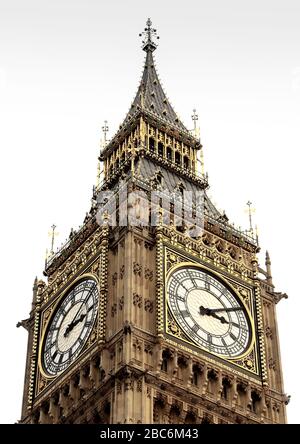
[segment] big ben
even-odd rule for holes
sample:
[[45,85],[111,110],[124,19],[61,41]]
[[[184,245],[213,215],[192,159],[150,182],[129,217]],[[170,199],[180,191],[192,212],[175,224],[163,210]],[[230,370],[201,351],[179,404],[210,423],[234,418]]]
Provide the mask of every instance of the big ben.
[[[105,143],[98,157],[104,170],[102,180],[94,189],[91,207],[80,230],[71,233],[68,242],[47,261],[44,272],[45,280],[34,280],[31,315],[23,324],[29,332],[21,422],[46,424],[67,423],[138,424],[185,424],[286,423],[286,405],[288,398],[284,392],[275,306],[286,294],[275,291],[272,278],[270,256],[266,253],[265,269],[258,264],[259,246],[254,231],[243,232],[235,228],[226,215],[215,207],[207,195],[208,177],[199,167],[202,147],[197,131],[189,131],[175,112],[160,83],[153,56],[157,48],[156,32],[149,18],[143,34],[142,48],[146,54],[142,78],[129,111],[114,137]],[[201,213],[198,223],[194,223],[199,207]]]

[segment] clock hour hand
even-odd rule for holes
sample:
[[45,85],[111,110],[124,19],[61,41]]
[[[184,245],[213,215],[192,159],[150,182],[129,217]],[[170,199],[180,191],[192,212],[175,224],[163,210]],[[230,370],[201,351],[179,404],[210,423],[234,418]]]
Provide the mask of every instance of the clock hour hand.
[[200,306],[200,310],[199,311],[201,315],[205,315],[210,316],[214,318],[219,320],[222,324],[229,324],[229,323],[223,316],[219,316],[216,314],[215,314],[213,309],[206,308],[202,306]]
[[81,314],[81,316],[77,319],[72,321],[67,327],[64,334],[64,337],[67,337],[69,334],[78,323],[82,322],[86,315],[87,314]]

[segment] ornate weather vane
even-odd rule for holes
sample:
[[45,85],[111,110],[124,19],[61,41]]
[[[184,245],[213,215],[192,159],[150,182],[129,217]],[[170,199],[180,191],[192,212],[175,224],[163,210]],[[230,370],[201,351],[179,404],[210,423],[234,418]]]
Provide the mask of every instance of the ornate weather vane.
[[149,17],[146,23],[146,27],[143,32],[139,34],[140,38],[142,35],[144,39],[142,42],[143,46],[142,47],[145,52],[149,51],[153,52],[157,47],[157,45],[154,41],[155,38],[159,40],[159,36],[157,36],[157,30],[153,28],[152,27],[152,22],[150,18]]

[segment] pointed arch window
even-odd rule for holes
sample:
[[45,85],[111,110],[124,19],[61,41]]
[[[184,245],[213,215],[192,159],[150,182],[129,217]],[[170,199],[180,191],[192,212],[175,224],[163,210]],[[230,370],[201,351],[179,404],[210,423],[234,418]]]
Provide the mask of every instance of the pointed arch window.
[[167,153],[166,155],[168,160],[172,161],[172,148],[168,146],[167,149]]
[[179,166],[181,165],[181,157],[180,153],[176,151],[175,154],[175,164]]
[[162,142],[159,142],[158,145],[158,154],[161,156],[165,155],[164,154],[164,146]]
[[149,139],[149,150],[153,152],[155,151],[155,141],[151,136]]

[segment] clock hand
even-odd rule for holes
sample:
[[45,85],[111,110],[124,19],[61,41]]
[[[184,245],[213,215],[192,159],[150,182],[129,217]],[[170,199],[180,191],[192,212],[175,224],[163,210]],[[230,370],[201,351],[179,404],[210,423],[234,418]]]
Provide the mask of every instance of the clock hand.
[[86,313],[84,314],[82,314],[77,320],[73,320],[67,327],[64,334],[64,337],[67,337],[68,335],[78,323],[82,322],[85,317],[86,317]]
[[225,308],[225,307],[223,308],[209,309],[211,313],[214,312],[214,313],[219,312],[223,312],[221,311],[229,312],[240,311],[243,309],[240,307],[235,307]]
[[214,313],[215,312],[210,312],[210,314],[209,315],[221,321],[222,324],[229,324],[229,323],[223,316],[219,316]]
[[[71,322],[67,327],[64,334],[64,336],[65,338],[74,327],[77,323],[82,321],[82,319],[77,322],[76,319],[82,308],[88,301],[92,294],[94,287],[92,289],[92,292],[90,288],[90,290],[88,296],[86,299],[84,299],[80,306]],[[79,319],[83,316],[81,314],[81,316]],[[86,315],[85,313],[84,317]]]
[[200,311],[199,311],[201,315],[205,315],[213,317],[216,319],[220,320],[222,324],[226,323],[229,324],[229,323],[223,316],[219,316],[215,314],[213,309],[206,308],[202,306],[200,306]]

